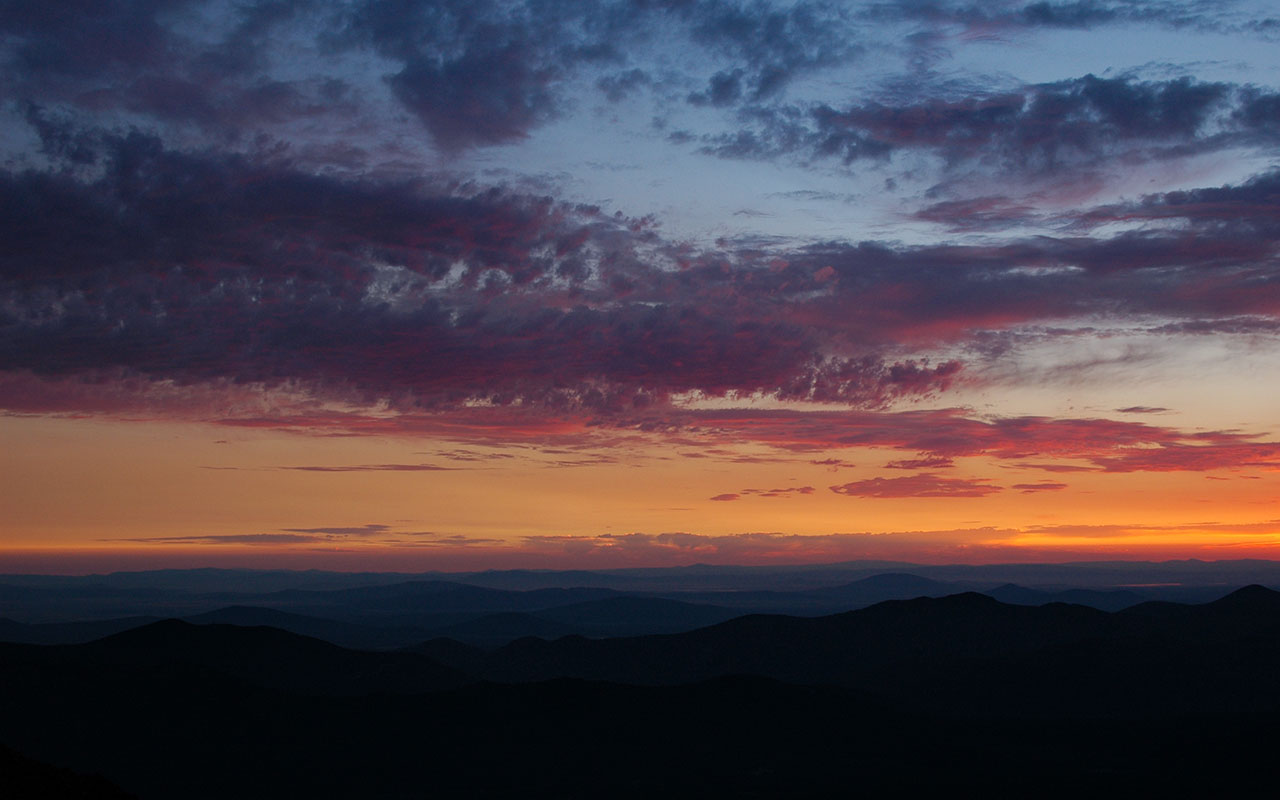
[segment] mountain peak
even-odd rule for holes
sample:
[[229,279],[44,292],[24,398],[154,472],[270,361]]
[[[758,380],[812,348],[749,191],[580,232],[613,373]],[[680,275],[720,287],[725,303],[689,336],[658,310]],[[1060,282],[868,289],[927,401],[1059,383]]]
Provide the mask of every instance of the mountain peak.
[[1215,601],[1210,605],[1219,606],[1280,606],[1280,592],[1268,588],[1258,584],[1251,584],[1238,589]]

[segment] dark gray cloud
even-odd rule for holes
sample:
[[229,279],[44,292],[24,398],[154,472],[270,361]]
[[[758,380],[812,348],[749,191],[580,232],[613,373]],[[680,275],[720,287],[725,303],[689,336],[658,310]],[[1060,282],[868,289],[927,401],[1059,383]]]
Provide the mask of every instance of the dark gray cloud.
[[1080,215],[1077,221],[1082,227],[1118,221],[1175,221],[1191,227],[1201,234],[1248,241],[1280,235],[1280,170],[1271,170],[1253,176],[1241,184],[1232,186],[1206,187],[1148,195],[1134,202],[1097,208]]
[[[809,159],[836,159],[846,164],[865,159],[885,159],[897,153],[916,152],[936,155],[948,166],[980,164],[1003,171],[1041,174],[1093,166],[1118,158],[1160,159],[1243,146],[1272,146],[1276,141],[1276,95],[1252,88],[1180,78],[1149,82],[1129,77],[1103,78],[1089,74],[1077,79],[1029,86],[1018,91],[931,99],[915,97],[902,103],[870,102],[847,106],[754,106],[742,112],[743,128],[733,133],[708,135],[701,138],[703,151],[726,158],[765,159],[793,156]],[[923,212],[925,218],[951,211],[943,219],[974,220],[973,209],[936,206]],[[997,213],[1019,217],[1019,209],[1007,206]],[[977,208],[991,214],[990,204]]]
[[[0,29],[11,42],[6,69],[11,78],[0,96],[46,104],[64,103],[91,114],[110,109],[144,115],[167,124],[190,124],[225,139],[243,138],[260,128],[311,115],[351,121],[368,102],[368,87],[354,88],[343,59],[384,60],[388,70],[381,76],[394,98],[420,121],[435,143],[447,151],[517,142],[574,106],[567,87],[581,76],[593,74],[608,98],[615,101],[654,82],[636,63],[652,56],[655,30],[688,43],[688,52],[701,55],[666,70],[677,81],[706,84],[705,101],[720,106],[775,97],[798,76],[853,59],[862,51],[843,3],[805,1],[780,7],[763,1],[703,0],[669,3],[629,2],[576,3],[563,0],[360,0],[347,4],[273,0],[226,4],[215,9],[187,0],[105,0],[99,3],[38,5],[11,0],[0,7]],[[277,68],[281,44],[335,64],[308,77]]]
[[165,124],[192,125],[213,134],[221,141],[243,139],[259,128],[303,117],[327,116],[351,111],[355,100],[341,76],[278,78],[269,74],[269,62],[281,39],[301,36],[300,12],[307,11],[311,26],[328,18],[326,7],[319,3],[277,1],[227,4],[211,11],[206,4],[180,0],[105,0],[95,3],[34,4],[8,1],[0,10],[0,29],[10,41],[5,66],[8,79],[0,91],[0,96],[23,104],[60,105],[87,116],[125,112],[144,116]]
[[695,38],[729,55],[743,66],[737,70],[717,73],[708,80],[707,97],[713,104],[724,105],[743,97],[756,102],[776,95],[796,76],[848,60],[861,52],[864,46],[850,33],[847,8],[841,3],[803,1],[778,8],[762,1],[739,3],[714,0],[710,2],[671,4],[691,23]]
[[599,87],[615,102],[652,81],[646,71],[625,66],[637,49],[643,49],[648,28],[676,24],[691,41],[709,49],[711,57],[738,65],[710,75],[705,91],[691,94],[692,101],[722,106],[746,99],[757,101],[776,95],[798,75],[852,58],[858,51],[843,20],[840,4],[804,1],[782,9],[763,2],[742,3],[719,0],[668,3],[626,2],[580,4],[548,0],[511,3],[398,1],[358,3],[339,39],[351,43],[366,43],[403,66],[387,78],[398,99],[421,119],[438,144],[450,150],[517,141],[561,113],[568,101],[562,88],[584,67],[613,70],[597,79]]
[[1273,27],[1275,20],[1252,20],[1242,23],[1232,15],[1232,3],[1217,3],[1204,0],[1066,0],[1062,2],[1043,0],[1028,3],[978,2],[971,0],[892,0],[873,4],[862,14],[867,18],[879,21],[911,21],[941,28],[957,26],[965,33],[1040,28],[1088,29],[1111,25],[1139,23],[1177,29],[1189,28],[1232,33],[1265,33]]

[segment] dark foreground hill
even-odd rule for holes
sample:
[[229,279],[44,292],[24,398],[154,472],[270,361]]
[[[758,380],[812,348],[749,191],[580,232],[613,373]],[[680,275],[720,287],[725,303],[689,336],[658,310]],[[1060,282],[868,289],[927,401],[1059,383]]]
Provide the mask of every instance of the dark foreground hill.
[[748,616],[684,634],[605,640],[523,640],[491,653],[440,640],[423,649],[433,654],[354,652],[273,629],[163,622],[77,646],[0,645],[0,744],[62,769],[103,776],[142,798],[536,796],[577,797],[796,797],[915,792],[997,796],[1147,796],[1160,792],[1266,791],[1280,774],[1273,755],[1280,738],[1280,594],[1252,587],[1205,606],[1145,605],[1115,614],[1069,605],[1010,606],[977,594],[895,602],[825,618]]
[[11,798],[49,798],[53,800],[130,800],[135,797],[99,776],[86,776],[67,769],[55,767],[23,756],[6,747],[0,746],[0,797]]

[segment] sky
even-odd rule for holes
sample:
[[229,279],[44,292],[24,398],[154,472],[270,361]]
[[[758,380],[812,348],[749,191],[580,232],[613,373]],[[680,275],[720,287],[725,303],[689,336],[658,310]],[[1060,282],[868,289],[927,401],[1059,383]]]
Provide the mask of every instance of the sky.
[[57,572],[203,566],[406,570],[797,563],[862,559],[965,563],[1280,556],[1280,16],[1271,2],[1054,2],[630,0],[67,1],[2,0],[0,29],[0,571]]

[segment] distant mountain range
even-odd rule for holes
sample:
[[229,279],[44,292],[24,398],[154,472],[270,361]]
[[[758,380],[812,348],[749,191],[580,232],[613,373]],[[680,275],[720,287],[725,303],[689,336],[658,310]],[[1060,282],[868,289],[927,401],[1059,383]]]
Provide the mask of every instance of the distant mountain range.
[[[914,573],[884,572],[843,581],[848,574],[868,569],[860,564],[799,568],[738,568],[698,567],[617,574],[613,572],[493,572],[453,575],[459,580],[413,579],[394,573],[353,574],[274,571],[191,570],[76,577],[0,576],[0,641],[51,644],[84,642],[171,616],[194,622],[273,626],[344,646],[369,649],[394,649],[437,637],[449,637],[473,645],[495,648],[528,636],[550,639],[573,635],[595,638],[683,632],[748,614],[825,615],[862,608],[887,600],[937,597],[973,590],[1014,605],[1042,605],[1065,602],[1113,612],[1154,599],[1202,602],[1222,597],[1232,586],[1177,584],[1104,589],[1082,586],[1051,588],[971,581],[944,581]],[[508,589],[464,583],[461,579],[522,585],[570,580],[655,586],[672,573],[679,585],[716,583],[721,589],[624,590],[595,585]],[[1202,564],[1209,574],[1268,572],[1280,586],[1280,573],[1270,561]],[[1196,568],[1193,562],[1172,562],[1162,565],[1129,565],[1130,575],[1161,569],[1182,573]],[[1116,565],[1076,565],[1085,578]],[[1033,565],[1060,579],[1065,573],[1062,565]],[[758,588],[771,582],[778,585],[818,584],[802,589]],[[190,578],[190,588],[179,588],[184,577]]]
[[696,564],[687,566],[586,570],[534,570],[526,569],[419,573],[347,572],[205,568],[152,570],[71,576],[57,575],[0,574],[0,587],[73,588],[176,591],[186,594],[258,594],[287,590],[320,591],[421,581],[443,581],[487,588],[521,591],[549,588],[602,588],[628,592],[744,591],[749,590],[796,591],[832,586],[886,573],[906,573],[945,582],[966,582],[991,586],[1010,583],[1041,589],[1085,588],[1108,589],[1131,585],[1184,585],[1189,586],[1265,584],[1280,582],[1280,562],[1256,559],[1208,561],[1186,559],[1156,562],[1130,561],[968,565],[960,564],[925,564],[870,560],[815,564],[751,566]]

